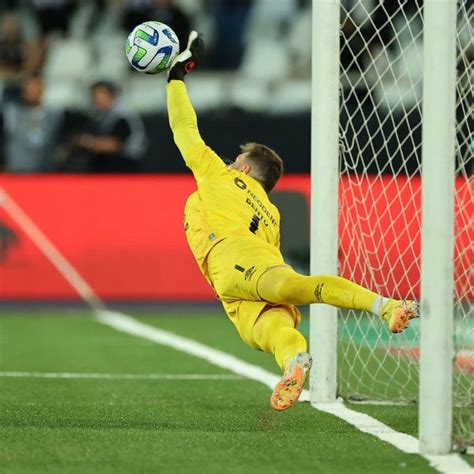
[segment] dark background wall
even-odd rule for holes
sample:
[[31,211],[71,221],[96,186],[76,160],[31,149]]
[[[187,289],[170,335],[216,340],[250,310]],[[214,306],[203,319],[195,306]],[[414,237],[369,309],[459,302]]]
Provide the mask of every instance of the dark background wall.
[[[277,150],[284,160],[287,171],[293,173],[303,173],[308,172],[310,164],[310,116],[306,114],[294,116],[269,117],[268,115],[251,114],[240,112],[221,112],[221,113],[199,114],[199,129],[207,144],[212,147],[222,158],[234,159],[240,152],[239,145],[251,141],[260,142]],[[168,123],[168,119],[166,115],[147,116],[145,122],[150,142],[145,166],[148,171],[155,172],[185,172],[186,168],[172,139]]]
[[[376,114],[370,105],[360,108],[360,103],[347,101],[340,117],[340,149],[342,170],[354,173],[414,175],[420,173],[422,132],[421,127],[421,115],[417,109],[407,113],[399,113],[393,112],[380,117],[380,110]],[[310,148],[311,118],[309,113],[286,115],[274,115],[250,113],[237,110],[224,110],[199,114],[199,127],[204,140],[223,158],[234,159],[239,152],[239,145],[248,141],[261,142],[275,149],[284,159],[286,173],[310,173]],[[173,141],[166,114],[144,115],[144,120],[148,138],[148,147],[143,170],[152,173],[181,173],[187,170]],[[472,158],[470,158],[469,142],[464,135],[469,122],[465,122],[465,127],[460,129],[458,157],[462,157],[463,164],[458,166],[458,172],[472,173]],[[85,117],[76,113],[67,113],[65,136],[76,133],[86,121]],[[79,169],[68,169],[64,171],[82,171]]]
[[[341,130],[343,130],[340,149],[347,167],[354,172],[378,173],[382,171],[387,173],[400,172],[412,174],[418,172],[421,156],[421,130],[419,114],[415,112],[404,117],[395,116],[390,120],[386,120],[382,129],[377,115],[358,110],[347,108],[341,115]],[[284,159],[286,173],[308,173],[310,169],[310,144],[311,124],[310,113],[305,113],[296,115],[272,116],[233,111],[216,113],[200,114],[199,119],[200,132],[207,142],[221,157],[234,158],[239,152],[239,144],[249,141],[261,142],[275,149]],[[166,115],[146,116],[146,125],[150,141],[146,162],[146,170],[152,172],[181,172],[186,170],[172,140]]]
[[[384,117],[382,127],[380,118],[371,107],[362,108],[348,103],[341,114],[340,154],[344,154],[344,171],[356,172],[412,175],[420,172],[422,131],[420,113],[416,110],[407,114],[401,113]],[[248,141],[261,142],[275,149],[284,159],[286,173],[310,173],[310,147],[311,119],[309,113],[282,116],[245,113],[240,111],[224,111],[204,114],[199,114],[199,125],[201,133],[208,144],[222,157],[233,159],[239,152],[239,145]],[[166,115],[145,116],[145,122],[149,138],[149,146],[145,166],[146,171],[174,173],[187,171],[173,142]],[[464,139],[459,155],[464,156],[462,170],[468,173],[472,172],[472,160],[465,159],[469,154],[468,145]]]

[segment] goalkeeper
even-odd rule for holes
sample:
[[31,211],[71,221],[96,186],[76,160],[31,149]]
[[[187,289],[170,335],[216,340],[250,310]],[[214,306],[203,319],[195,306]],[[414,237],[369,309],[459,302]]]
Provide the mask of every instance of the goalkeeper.
[[216,153],[206,145],[199,134],[196,115],[188,97],[184,78],[197,64],[202,46],[201,39],[194,30],[190,35],[187,49],[176,58],[169,71],[167,94],[169,119],[175,142],[197,182],[197,190],[186,201],[184,226],[189,245],[204,276],[219,297],[228,316],[245,342],[253,348],[273,354],[284,375],[273,391],[270,405],[277,410],[283,410],[292,406],[299,397],[312,363],[305,338],[297,329],[301,316],[295,305],[323,303],[339,307],[370,311],[387,322],[390,330],[396,334],[408,327],[409,319],[417,315],[415,302],[388,299],[343,278],[329,275],[305,276],[297,273],[285,263],[279,249],[279,232],[280,218],[278,210],[267,197],[284,171],[282,160],[271,148],[251,142],[241,146],[241,152],[232,164],[226,166]]

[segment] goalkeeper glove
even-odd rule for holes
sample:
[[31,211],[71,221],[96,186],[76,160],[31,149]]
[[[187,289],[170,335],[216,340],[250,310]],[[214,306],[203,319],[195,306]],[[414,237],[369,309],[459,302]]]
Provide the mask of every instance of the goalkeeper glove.
[[184,81],[185,75],[191,72],[197,65],[202,54],[204,46],[204,42],[201,35],[195,31],[191,31],[188,40],[187,48],[177,56],[170,67],[168,74],[168,82],[172,80],[179,80]]

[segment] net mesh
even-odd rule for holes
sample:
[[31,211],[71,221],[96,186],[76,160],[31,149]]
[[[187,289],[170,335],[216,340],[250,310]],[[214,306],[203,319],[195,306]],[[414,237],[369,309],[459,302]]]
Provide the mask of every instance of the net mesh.
[[[423,10],[421,1],[395,2],[368,0],[341,0],[341,61],[340,160],[339,273],[379,293],[393,297],[419,299],[421,252],[421,118],[423,67]],[[472,60],[472,8],[468,8],[465,2],[459,2],[458,20],[457,145],[455,279],[456,283],[455,316],[456,351],[454,383],[455,423],[455,443],[460,446],[473,443],[474,424],[472,416],[474,361],[472,306],[473,294],[470,273],[472,269],[469,238],[472,233],[472,187],[470,163],[472,125],[469,121],[469,108],[471,103],[472,75],[469,65]],[[418,396],[419,323],[415,320],[402,335],[393,335],[374,318],[365,313],[353,311],[342,311],[339,320],[338,378],[340,395],[350,399],[385,402],[416,403]]]
[[473,28],[474,2],[460,2],[458,10],[457,61],[457,99],[456,108],[457,128],[456,155],[457,159],[456,168],[458,177],[455,207],[455,282],[456,288],[455,311],[455,330],[454,345],[456,353],[454,371],[453,395],[454,403],[453,435],[455,447],[474,446],[474,361],[473,274],[473,224],[474,208],[473,204],[472,159],[473,146],[472,107],[473,75],[472,62],[474,58]]

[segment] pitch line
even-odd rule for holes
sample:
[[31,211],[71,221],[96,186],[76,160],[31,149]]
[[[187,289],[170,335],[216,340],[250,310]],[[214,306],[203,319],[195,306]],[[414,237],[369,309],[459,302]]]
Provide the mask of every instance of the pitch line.
[[12,218],[25,233],[38,247],[42,253],[46,256],[49,261],[75,290],[88,305],[95,310],[103,309],[103,304],[92,288],[79,273],[42,231],[7,192],[0,187],[0,205]]
[[[98,321],[121,332],[136,336],[160,344],[205,360],[212,364],[230,371],[240,376],[262,383],[272,389],[280,379],[280,377],[260,367],[242,360],[234,356],[191,339],[148,325],[121,313],[111,311],[101,310],[96,313]],[[334,403],[318,403],[312,405],[317,409],[340,418],[363,432],[374,436],[409,454],[417,454],[428,460],[431,467],[443,474],[474,474],[474,469],[457,454],[441,455],[425,455],[419,453],[419,440],[410,435],[398,432],[366,414],[354,411],[345,406],[341,401]],[[305,389],[300,397],[300,401],[309,401],[309,392]]]
[[247,378],[233,374],[162,374],[158,373],[144,374],[85,373],[53,372],[35,372],[13,371],[4,371],[0,373],[0,378],[34,378],[57,379],[81,379],[126,380],[184,380],[188,381],[233,380],[248,380]]

